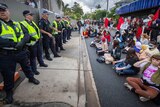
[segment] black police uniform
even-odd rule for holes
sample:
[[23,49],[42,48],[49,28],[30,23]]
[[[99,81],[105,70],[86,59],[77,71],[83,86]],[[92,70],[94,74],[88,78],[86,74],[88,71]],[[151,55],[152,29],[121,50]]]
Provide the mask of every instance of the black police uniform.
[[63,43],[66,43],[67,42],[66,38],[67,40],[67,26],[65,22],[65,21],[64,19],[61,23],[63,31],[62,30],[62,35]]
[[[60,50],[66,50],[63,48],[62,41],[62,33],[60,32],[57,33],[59,34],[54,34],[56,44],[55,42],[55,44],[57,53],[59,50],[59,46],[60,48]],[[60,31],[62,31],[62,26],[60,22],[56,21],[57,23],[57,27],[59,28],[56,28]],[[55,24],[53,22],[53,26],[55,29]]]
[[[42,39],[43,44],[43,48],[45,52],[45,55],[46,59],[51,60],[53,59],[50,57],[49,49],[51,49],[51,50],[54,55],[54,57],[59,57],[59,56],[56,51],[55,48],[55,46],[53,42],[53,38],[50,37],[46,34],[42,33],[43,38]],[[52,29],[50,28],[50,24],[49,20],[46,20],[42,18],[41,20],[40,18],[39,24],[39,28],[42,29],[47,32],[52,33]]]
[[[36,58],[37,58],[40,64],[41,65],[45,65],[43,60],[42,57],[42,51],[39,39],[33,46],[28,46],[28,49],[30,52],[29,56],[32,70],[34,74],[38,75],[39,73],[37,70]],[[25,35],[29,35],[29,33],[28,29],[25,28],[24,25],[21,24],[22,29]],[[30,22],[27,20],[25,20],[26,22],[32,26],[33,26],[33,27],[36,31],[38,35],[38,30],[35,25],[31,22]]]

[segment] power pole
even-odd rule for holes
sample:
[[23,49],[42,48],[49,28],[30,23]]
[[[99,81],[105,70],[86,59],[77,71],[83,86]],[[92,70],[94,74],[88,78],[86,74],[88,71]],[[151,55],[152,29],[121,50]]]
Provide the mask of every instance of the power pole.
[[107,2],[107,7],[106,8],[108,12],[109,0],[106,0]]

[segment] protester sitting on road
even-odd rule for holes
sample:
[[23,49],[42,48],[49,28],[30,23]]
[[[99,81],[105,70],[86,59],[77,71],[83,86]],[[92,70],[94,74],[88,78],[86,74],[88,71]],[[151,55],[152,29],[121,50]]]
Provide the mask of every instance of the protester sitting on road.
[[108,52],[108,46],[107,41],[105,37],[102,37],[100,42],[98,43],[96,43],[96,47],[99,51],[96,52],[104,52],[102,53]]
[[129,48],[133,48],[135,46],[135,42],[132,38],[132,40],[128,41],[128,45],[122,50],[122,53],[127,54],[127,50],[128,52]]
[[121,34],[118,30],[115,34],[114,39],[119,41],[119,45],[121,49],[124,48],[124,42]]
[[138,57],[139,57],[139,60],[142,60],[148,58],[147,54],[146,56],[146,51],[148,50],[148,46],[147,45],[143,45],[141,46],[142,48]]
[[149,45],[149,36],[147,34],[143,34],[140,40],[141,44],[144,45]]
[[142,48],[142,46],[141,42],[137,41],[136,43],[135,41],[135,46],[133,47],[137,55],[139,55],[140,52]]
[[149,45],[149,49],[147,50],[146,54],[151,57],[153,55],[159,53],[159,51],[157,47],[157,42],[155,41],[151,41]]
[[[159,68],[160,64],[160,54],[154,54],[151,58],[149,62],[143,67],[142,76],[141,78],[131,77],[129,77],[126,79],[127,81],[128,82],[123,84],[128,88],[128,89],[133,91],[137,94],[139,95],[140,100],[144,102],[145,101],[149,101],[147,100],[153,99],[159,94],[160,90],[160,66]],[[145,60],[143,60],[134,64],[135,67],[140,67],[139,65],[145,61],[149,61],[147,59]]]
[[130,29],[128,31],[128,35],[126,39],[126,42],[131,42],[129,41],[133,40],[134,36],[134,32]]
[[105,53],[104,56],[106,65],[107,64],[109,64],[113,62],[113,61],[120,60],[121,56],[121,50],[119,46],[119,41],[118,40],[114,40],[113,43],[113,48],[110,53]]
[[149,61],[152,55],[153,57],[154,54],[158,54],[159,52],[158,48],[157,50],[157,45],[156,41],[152,41],[149,43],[151,43],[149,47],[150,48],[145,49],[143,53],[142,51],[142,53],[138,55],[139,59],[140,60],[144,60],[143,64],[142,62],[140,66],[142,67],[143,66],[146,64],[146,60],[148,60]]
[[132,48],[130,48],[127,52],[126,58],[116,61],[113,62],[113,68],[117,74],[118,72],[119,75],[123,74],[127,74],[134,75],[138,73],[139,72],[139,68],[134,67],[133,64],[137,62],[139,60],[137,55],[136,54],[135,50]]
[[110,44],[111,40],[111,35],[109,31],[104,30],[103,33],[104,36],[107,40],[108,46]]
[[102,37],[101,41],[102,39],[102,42],[101,47],[103,52],[108,52],[108,45],[107,41],[105,37]]
[[124,30],[123,32],[122,30],[122,36],[124,43],[127,42],[128,32],[128,30]]

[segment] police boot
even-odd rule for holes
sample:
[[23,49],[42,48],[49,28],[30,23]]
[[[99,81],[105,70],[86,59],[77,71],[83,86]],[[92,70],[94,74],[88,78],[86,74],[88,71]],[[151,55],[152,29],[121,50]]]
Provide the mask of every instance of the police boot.
[[29,82],[34,84],[37,85],[40,83],[39,80],[35,79],[37,78],[31,77],[33,78],[29,78]]
[[60,47],[60,50],[66,51],[65,50],[63,47]]
[[6,91],[6,98],[4,100],[4,104],[11,104],[13,101],[13,91]]

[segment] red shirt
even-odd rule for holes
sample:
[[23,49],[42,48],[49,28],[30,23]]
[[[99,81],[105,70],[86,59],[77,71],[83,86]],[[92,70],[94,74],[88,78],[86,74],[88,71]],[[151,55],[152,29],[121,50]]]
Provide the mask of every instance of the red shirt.
[[110,34],[106,34],[106,32],[103,32],[104,37],[107,39],[107,42],[110,42],[111,40]]

